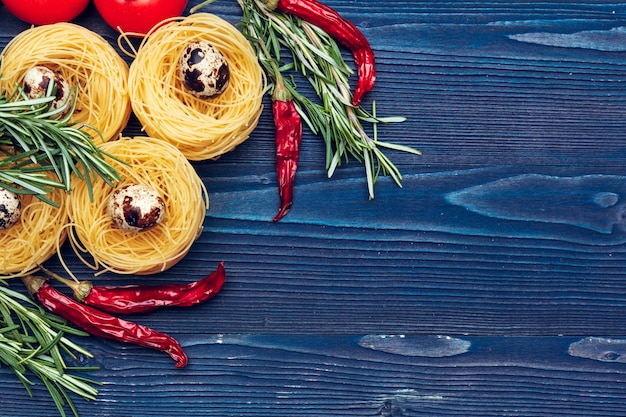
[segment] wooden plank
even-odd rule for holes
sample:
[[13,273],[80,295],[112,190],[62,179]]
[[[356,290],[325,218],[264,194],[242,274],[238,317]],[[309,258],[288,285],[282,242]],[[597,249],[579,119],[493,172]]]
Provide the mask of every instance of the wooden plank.
[[[95,417],[120,416],[208,415],[245,416],[308,416],[331,415],[354,416],[581,416],[616,416],[626,414],[623,385],[626,381],[623,353],[625,341],[555,337],[513,337],[509,338],[390,335],[249,335],[235,334],[204,336],[185,334],[180,338],[193,359],[188,369],[176,370],[158,354],[113,343],[94,343],[102,369],[95,375],[103,382],[98,401],[93,403],[77,402],[80,414]],[[0,403],[5,417],[21,417],[25,415],[55,416],[46,392],[40,387],[34,390],[35,400],[14,402],[15,397],[23,397],[19,384],[11,380],[4,384]],[[581,352],[606,352],[603,361],[580,357]],[[574,348],[577,357],[567,353]]]

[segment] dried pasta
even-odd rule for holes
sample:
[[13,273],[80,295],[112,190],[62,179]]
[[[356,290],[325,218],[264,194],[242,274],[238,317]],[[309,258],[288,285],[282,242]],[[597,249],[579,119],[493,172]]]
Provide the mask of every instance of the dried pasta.
[[141,184],[151,187],[159,193],[165,202],[165,216],[162,222],[155,227],[138,232],[124,230],[115,226],[107,212],[109,198],[114,189],[100,179],[95,180],[93,186],[93,200],[91,200],[85,182],[77,181],[68,198],[68,239],[79,258],[87,265],[96,270],[109,271],[121,274],[134,274],[145,275],[161,272],[173,266],[184,257],[201,232],[208,204],[208,192],[191,164],[177,148],[163,140],[147,137],[134,137],[110,141],[101,145],[102,150],[124,162],[110,160],[118,168],[124,181],[118,185]]
[[38,269],[38,265],[42,264],[57,252],[58,245],[66,239],[66,232],[64,227],[67,223],[68,219],[66,208],[66,193],[62,190],[57,190],[46,195],[49,199],[56,203],[57,207],[45,202],[30,194],[21,195],[22,211],[18,222],[11,227],[0,232],[0,273],[3,278],[12,278],[26,275]]
[[7,44],[2,53],[0,89],[11,92],[20,84],[25,73],[34,66],[43,65],[60,72],[70,85],[78,87],[78,102],[72,120],[80,124],[85,124],[95,128],[105,141],[118,137],[128,122],[131,111],[128,87],[128,65],[104,38],[84,27],[71,23],[58,23],[33,27],[20,33]]
[[[262,110],[262,99],[266,84],[264,73],[249,42],[234,26],[217,16],[205,13],[196,13],[183,18],[174,18],[150,32],[143,40],[130,67],[129,82],[131,100],[134,112],[148,135],[166,140],[176,146],[190,160],[203,160],[215,158],[233,149],[247,139],[256,126]],[[178,64],[181,53],[188,43],[196,40],[205,40],[220,51],[225,57],[230,69],[230,80],[225,92],[212,99],[199,99],[186,91],[178,75]]]

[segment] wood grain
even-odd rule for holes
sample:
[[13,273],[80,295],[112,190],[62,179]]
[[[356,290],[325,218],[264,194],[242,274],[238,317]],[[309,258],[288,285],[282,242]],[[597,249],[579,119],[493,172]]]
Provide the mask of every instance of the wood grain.
[[[104,384],[95,403],[76,402],[83,417],[188,415],[253,416],[626,416],[626,273],[626,144],[624,129],[626,117],[626,5],[622,2],[430,2],[326,0],[365,32],[377,55],[378,80],[365,105],[375,100],[379,116],[407,116],[407,122],[381,126],[380,139],[422,149],[423,156],[389,153],[404,175],[401,189],[384,177],[377,182],[375,200],[368,200],[363,168],[356,160],[345,163],[328,179],[322,139],[305,131],[296,183],[294,208],[281,223],[270,222],[278,207],[272,119],[267,108],[251,138],[221,159],[194,164],[211,194],[204,231],[185,260],[168,272],[145,278],[153,282],[189,281],[204,276],[224,260],[228,279],[221,293],[207,305],[134,317],[138,321],[176,336],[190,354],[190,367],[180,371],[161,353],[89,338],[84,340],[96,359],[82,361],[102,368],[89,375]],[[32,400],[8,369],[0,367],[0,414],[8,416],[57,416],[44,388],[36,384]],[[0,46],[27,27],[0,9]],[[115,33],[104,25],[91,6],[78,20],[115,44]],[[206,9],[236,24],[240,13],[235,1],[221,0]],[[91,272],[66,248],[63,255],[77,274],[91,278]],[[107,274],[101,281],[124,285],[130,278]],[[134,118],[125,134],[142,133]],[[54,258],[47,267],[62,272]],[[300,80],[303,93],[312,90]]]
[[[331,415],[354,416],[553,416],[616,416],[625,413],[622,385],[626,382],[623,363],[590,360],[568,354],[568,349],[581,340],[561,337],[459,338],[401,335],[246,335],[236,334],[199,337],[187,333],[185,347],[194,359],[189,368],[173,371],[171,365],[145,350],[97,343],[95,347],[102,369],[96,374],[104,383],[97,402],[93,405],[77,404],[84,415],[104,416],[224,415],[229,416],[308,416]],[[26,415],[55,416],[40,398],[47,394],[40,389],[35,389],[36,400],[10,404],[5,398],[21,395],[20,386],[8,384],[3,389],[3,415],[14,417]],[[461,342],[469,346],[465,351],[457,349]]]

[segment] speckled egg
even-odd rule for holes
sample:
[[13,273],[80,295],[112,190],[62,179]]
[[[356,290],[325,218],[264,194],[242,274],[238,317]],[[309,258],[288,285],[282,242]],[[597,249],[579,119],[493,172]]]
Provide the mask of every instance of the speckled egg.
[[0,187],[0,231],[8,229],[16,223],[20,217],[22,209],[21,200],[18,194]]
[[184,49],[181,55],[179,65],[179,75],[186,89],[194,95],[199,98],[205,99],[214,97],[224,92],[228,85],[230,77],[230,70],[227,61],[220,51],[205,41],[195,41],[188,44]]
[[[70,99],[71,91],[69,84],[60,73],[53,71],[47,67],[43,66],[35,66],[26,72],[23,79],[23,89],[27,96],[32,99],[45,96],[51,82],[55,82],[55,98],[50,105],[50,110],[55,110],[63,106]],[[70,109],[69,105],[56,117],[63,117]]]
[[128,184],[116,189],[111,193],[108,204],[108,213],[115,225],[124,230],[137,232],[149,229],[157,225],[163,220],[165,213],[165,204],[158,192],[150,187],[140,184]]

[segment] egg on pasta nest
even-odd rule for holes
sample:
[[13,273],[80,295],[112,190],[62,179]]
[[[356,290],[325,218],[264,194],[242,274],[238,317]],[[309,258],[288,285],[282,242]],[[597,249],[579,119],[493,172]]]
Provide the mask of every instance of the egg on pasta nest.
[[90,126],[95,129],[93,136],[101,136],[104,142],[118,137],[127,124],[131,113],[130,99],[128,87],[128,65],[108,42],[103,37],[84,27],[71,23],[56,23],[47,25],[35,26],[20,33],[11,40],[2,51],[0,91],[14,91],[17,86],[23,85],[25,75],[35,67],[43,67],[61,75],[73,91],[77,91],[76,106],[71,118],[73,122]]
[[59,188],[45,195],[53,204],[42,200],[31,194],[17,195],[3,188],[0,188],[0,275],[4,278],[13,278],[23,276],[35,271],[56,252],[66,238],[66,231],[64,227],[68,221],[66,201],[67,193]]
[[[256,126],[263,108],[262,101],[266,86],[265,75],[249,42],[232,24],[216,16],[206,13],[196,13],[188,16],[169,19],[160,24],[145,37],[135,52],[129,75],[130,96],[133,110],[148,136],[160,138],[173,144],[190,160],[196,161],[216,158],[233,149],[247,139]],[[205,53],[213,55],[216,50],[227,63],[229,72],[216,89],[218,94],[199,95],[185,86],[185,81],[181,74],[181,57],[190,52],[190,43],[201,43]]]
[[84,263],[100,273],[107,271],[122,274],[148,275],[164,271],[178,263],[188,252],[201,233],[208,204],[208,193],[202,181],[191,164],[179,150],[171,144],[158,138],[146,137],[124,138],[99,145],[111,157],[110,162],[118,169],[123,181],[113,188],[101,179],[94,179],[91,197],[86,182],[77,181],[68,196],[67,207],[69,218],[68,229],[68,240],[75,252]]

